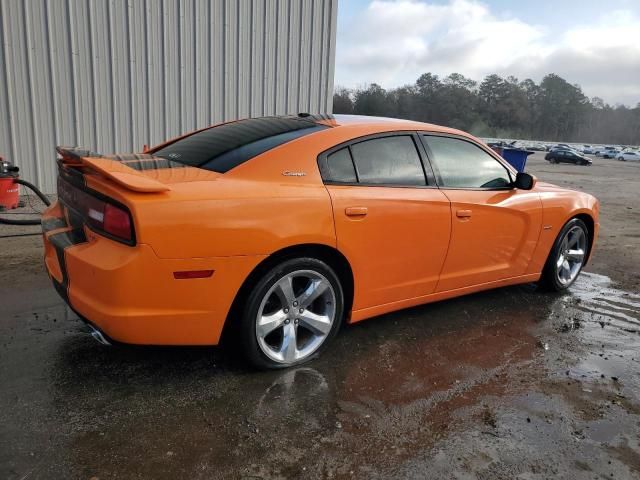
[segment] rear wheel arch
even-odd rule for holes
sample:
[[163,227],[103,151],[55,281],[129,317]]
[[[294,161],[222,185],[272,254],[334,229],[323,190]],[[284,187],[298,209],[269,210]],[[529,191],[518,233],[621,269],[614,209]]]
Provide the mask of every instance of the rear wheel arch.
[[222,339],[223,343],[238,325],[242,308],[248,296],[259,280],[270,270],[277,265],[287,260],[305,257],[321,260],[333,269],[340,281],[344,295],[344,312],[347,317],[352,309],[354,292],[354,280],[352,268],[346,257],[336,248],[322,244],[300,244],[284,248],[273,253],[259,263],[247,277],[237,293],[227,315],[223,329]]

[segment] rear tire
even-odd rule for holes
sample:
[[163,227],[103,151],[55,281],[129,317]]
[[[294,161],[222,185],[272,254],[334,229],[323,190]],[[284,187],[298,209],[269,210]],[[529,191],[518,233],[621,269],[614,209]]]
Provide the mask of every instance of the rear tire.
[[561,291],[567,289],[575,282],[586,262],[590,243],[589,232],[584,222],[576,217],[566,223],[558,235],[551,250],[542,273],[539,285],[545,289],[553,291]]
[[250,363],[261,369],[280,369],[302,364],[318,356],[336,335],[341,325],[344,312],[344,293],[338,277],[331,267],[316,258],[304,257],[286,260],[272,268],[259,279],[248,296],[242,312],[239,334],[245,356]]

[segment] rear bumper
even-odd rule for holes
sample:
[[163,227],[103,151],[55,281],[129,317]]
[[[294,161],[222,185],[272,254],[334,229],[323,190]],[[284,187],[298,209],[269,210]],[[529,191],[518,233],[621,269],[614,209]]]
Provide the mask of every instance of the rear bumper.
[[[60,209],[57,204],[48,210],[43,218],[45,265],[57,291],[72,309],[110,339],[124,343],[155,345],[214,345],[218,343],[229,309],[243,281],[264,256],[247,256],[183,259],[160,259],[149,245],[141,244],[131,247],[103,237],[85,228],[70,229],[59,216]],[[212,277],[183,280],[174,279],[173,271],[214,270]]]

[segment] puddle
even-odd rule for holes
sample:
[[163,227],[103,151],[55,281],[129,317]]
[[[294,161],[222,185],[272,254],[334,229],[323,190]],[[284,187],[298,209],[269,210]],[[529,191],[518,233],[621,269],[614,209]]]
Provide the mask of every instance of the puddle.
[[[0,406],[0,463],[21,477],[37,467],[32,478],[134,476],[210,478],[213,471],[221,477],[296,478],[373,478],[375,472],[391,471],[416,462],[423,455],[431,455],[423,466],[445,454],[462,470],[492,468],[502,451],[510,451],[516,465],[530,454],[529,445],[539,445],[540,451],[562,463],[571,453],[559,455],[545,446],[551,438],[560,443],[588,442],[602,454],[601,442],[620,447],[639,420],[629,417],[639,399],[640,295],[616,289],[606,277],[584,273],[568,294],[541,294],[529,285],[501,289],[402,311],[345,328],[321,358],[301,368],[276,372],[255,372],[229,359],[225,352],[214,348],[105,348],[93,341],[61,305],[22,314],[0,327],[3,337]],[[0,468],[0,476],[12,478],[7,469]]]
[[608,277],[584,272],[571,289],[570,294],[563,296],[553,308],[550,320],[559,326],[559,338],[566,348],[581,350],[576,362],[569,366],[569,376],[573,378],[588,379],[604,383],[610,383],[618,390],[629,389],[636,397],[640,386],[638,373],[640,372],[640,295],[615,288]]

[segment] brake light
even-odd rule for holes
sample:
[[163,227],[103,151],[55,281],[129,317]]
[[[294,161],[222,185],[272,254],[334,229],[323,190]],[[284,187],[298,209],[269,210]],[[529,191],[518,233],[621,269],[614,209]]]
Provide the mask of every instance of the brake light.
[[127,242],[131,242],[133,238],[133,232],[129,213],[125,210],[114,205],[84,193],[79,199],[82,201],[76,206],[81,207],[87,223],[92,227],[102,231],[112,236],[116,239]]
[[131,245],[135,244],[135,236],[130,214],[127,208],[119,205],[98,192],[93,192],[88,189],[80,188],[63,179],[61,174],[58,178],[58,198],[65,205],[79,214],[90,228],[109,235],[114,239]]
[[131,221],[128,212],[120,208],[109,203],[105,203],[103,212],[103,225],[102,229],[107,233],[126,241],[132,241],[132,234]]

